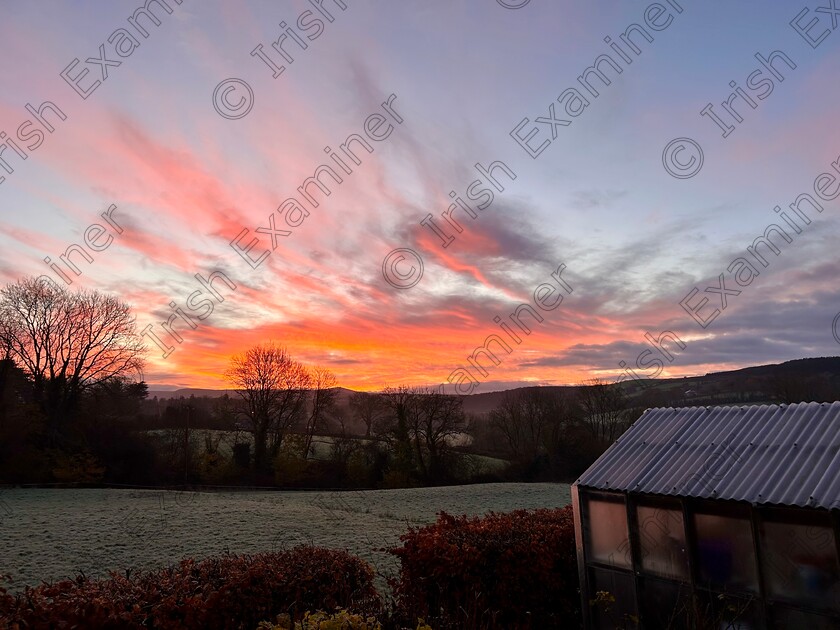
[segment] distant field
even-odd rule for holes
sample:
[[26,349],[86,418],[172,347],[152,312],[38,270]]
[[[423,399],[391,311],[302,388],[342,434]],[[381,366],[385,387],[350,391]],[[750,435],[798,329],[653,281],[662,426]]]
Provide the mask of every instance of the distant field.
[[455,514],[481,515],[489,511],[503,512],[521,508],[560,507],[570,503],[569,484],[484,484],[469,486],[392,490],[332,492],[239,492],[201,493],[107,489],[0,489],[0,573],[14,576],[13,591],[42,580],[67,577],[81,570],[90,575],[103,575],[107,569],[150,568],[168,565],[184,557],[203,557],[228,551],[239,553],[255,553],[303,543],[346,549],[370,561],[384,576],[397,568],[391,557],[377,549],[395,544],[409,526],[432,522],[439,510]]
[[[227,457],[231,457],[233,446],[236,442],[251,444],[253,453],[253,434],[245,431],[227,431],[207,429],[198,429],[191,432],[191,441],[200,449],[204,449],[205,436],[210,436],[213,441],[218,443],[219,452]],[[470,454],[464,456],[469,457],[473,464],[473,469],[476,474],[482,474],[500,472],[508,462],[502,459],[487,456]],[[334,438],[327,436],[315,436],[313,443],[313,459],[328,459]],[[167,429],[150,430],[148,434],[159,435],[167,433]],[[360,442],[366,442],[365,438],[356,438]]]

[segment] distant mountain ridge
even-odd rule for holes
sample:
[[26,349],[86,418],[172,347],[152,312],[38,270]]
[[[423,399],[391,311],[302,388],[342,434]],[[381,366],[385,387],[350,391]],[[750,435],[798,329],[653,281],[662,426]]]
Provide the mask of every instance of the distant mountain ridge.
[[[683,404],[728,404],[740,402],[759,402],[769,389],[773,389],[776,396],[786,397],[776,391],[786,389],[789,397],[816,395],[811,384],[817,382],[833,391],[840,391],[840,356],[821,357],[797,359],[781,363],[747,367],[729,371],[708,373],[701,376],[667,378],[625,382],[628,394],[641,405],[650,406],[669,404],[676,398]],[[495,408],[506,394],[534,387],[523,386],[507,390],[471,394],[464,397],[464,410],[469,413],[486,413]],[[149,398],[157,397],[161,400],[191,396],[215,398],[234,393],[232,389],[210,389],[188,388],[165,390],[150,388],[148,394]],[[345,403],[354,390],[339,387],[339,402]],[[574,390],[585,384],[568,386],[543,386],[549,389]]]

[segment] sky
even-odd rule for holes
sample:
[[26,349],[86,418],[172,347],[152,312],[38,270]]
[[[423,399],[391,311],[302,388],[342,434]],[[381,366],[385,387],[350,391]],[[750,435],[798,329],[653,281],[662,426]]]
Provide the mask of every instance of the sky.
[[[222,375],[232,354],[274,339],[299,360],[331,369],[342,386],[369,391],[397,385],[446,385],[463,394],[527,384],[573,384],[593,379],[681,376],[839,353],[838,198],[840,147],[836,104],[840,95],[840,18],[814,2],[700,1],[399,0],[175,1],[148,3],[153,16],[132,17],[146,0],[16,2],[2,3],[0,72],[0,284],[44,274],[62,285],[117,294],[132,306],[150,349],[143,377],[152,387],[226,387]],[[770,244],[747,251],[771,224]]]

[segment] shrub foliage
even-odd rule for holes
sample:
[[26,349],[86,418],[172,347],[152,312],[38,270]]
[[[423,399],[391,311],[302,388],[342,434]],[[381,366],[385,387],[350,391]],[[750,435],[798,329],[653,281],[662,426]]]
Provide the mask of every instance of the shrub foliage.
[[580,607],[572,509],[568,506],[561,509],[520,510],[505,514],[492,513],[482,518],[455,517],[441,512],[435,524],[412,529],[401,537],[402,546],[387,550],[401,561],[399,575],[391,581],[397,611],[404,620],[424,618],[437,630],[448,628],[554,628],[579,627]]
[[422,628],[474,630],[495,629],[515,630],[580,627],[580,609],[572,511],[570,506],[562,509],[521,510],[479,518],[457,517],[442,513],[434,524],[410,530],[401,537],[402,546],[387,550],[401,561],[400,573],[390,580],[394,605],[386,611],[374,586],[374,568],[347,552],[307,546],[250,556],[229,554],[200,561],[187,559],[165,570],[122,575],[112,573],[109,579],[97,580],[84,576],[26,589],[14,596],[0,586],[0,628],[193,628],[252,629],[264,620],[277,619],[277,626],[265,622],[262,628]]
[[366,562],[343,551],[301,546],[279,552],[250,555],[225,555],[200,561],[184,560],[178,565],[163,570],[122,576],[112,573],[109,579],[95,580],[80,575],[74,579],[29,588],[15,597],[0,587],[0,628],[196,628],[253,629],[263,620],[285,613],[298,620],[309,610],[335,611],[340,609],[377,610],[381,602],[373,584],[374,570]]

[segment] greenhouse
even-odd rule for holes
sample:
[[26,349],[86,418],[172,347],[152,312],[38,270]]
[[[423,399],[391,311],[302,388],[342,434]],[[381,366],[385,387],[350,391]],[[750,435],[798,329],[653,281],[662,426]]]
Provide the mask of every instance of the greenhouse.
[[647,628],[839,628],[840,616],[840,402],[753,406],[664,408],[647,410],[572,486],[577,553],[586,628],[642,627]]

